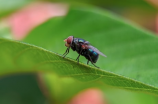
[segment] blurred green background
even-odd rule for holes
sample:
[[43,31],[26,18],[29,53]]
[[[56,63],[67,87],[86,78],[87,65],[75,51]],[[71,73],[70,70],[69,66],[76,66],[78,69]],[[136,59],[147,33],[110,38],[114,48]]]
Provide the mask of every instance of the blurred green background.
[[[0,0],[0,37],[11,38],[17,40],[22,40],[29,43],[41,46],[52,51],[56,52],[60,54],[66,49],[60,49],[57,44],[59,43],[64,45],[63,41],[58,41],[66,38],[63,32],[67,31],[67,33],[73,33],[72,30],[74,31],[73,27],[69,26],[69,15],[67,16],[68,20],[64,21],[68,26],[63,26],[61,31],[60,28],[56,29],[58,24],[58,18],[60,23],[62,19],[67,13],[68,9],[70,6],[79,8],[83,6],[86,7],[93,8],[93,7],[107,10],[113,14],[118,15],[118,19],[123,16],[123,20],[129,22],[145,29],[154,33],[157,33],[157,6],[158,2],[149,1],[141,0],[123,0],[119,1],[113,0],[109,1],[107,0],[101,1],[103,0],[94,1],[96,0],[82,0],[78,1],[68,0],[49,0],[45,1],[27,0],[16,0],[12,1]],[[78,92],[91,86],[89,83],[86,87],[82,87],[83,83],[77,82],[81,84],[78,88],[72,84],[77,80],[66,78],[61,78],[58,76],[46,73],[44,74],[35,73],[33,74],[17,74],[6,76],[1,77],[0,82],[0,104],[40,104],[61,103],[65,103],[70,100],[71,96],[77,94]],[[100,87],[104,94],[105,94],[105,98],[109,104],[154,104],[158,104],[158,98],[151,94],[139,92],[133,92],[126,90],[122,89],[112,88],[108,86]],[[44,45],[50,43],[47,41],[41,42],[41,39],[51,41],[51,38],[40,35],[39,34],[50,34],[51,28],[55,30],[54,34],[59,32],[62,36],[58,37],[63,39],[53,39],[53,45]],[[85,36],[86,40],[92,40],[98,38],[94,36],[94,37]],[[77,57],[77,54],[72,52],[69,57],[73,58]],[[81,17],[77,24],[78,25],[83,22],[85,18]],[[53,4],[55,3],[63,3],[59,7]],[[47,95],[46,93],[47,91],[55,94],[53,95]],[[80,36],[85,37],[82,35],[86,33],[81,34],[76,33],[76,36]],[[30,37],[34,34],[36,35],[37,39]],[[35,22],[35,18],[40,18],[41,20]],[[87,61],[83,58],[80,59],[84,63]],[[56,22],[54,18],[51,20],[54,16],[58,17]],[[117,74],[122,74],[125,72],[119,72],[118,70]],[[46,27],[45,31],[42,31],[43,27]],[[64,86],[65,89],[60,88],[59,86]],[[94,45],[98,45],[98,43],[93,42]],[[49,25],[53,25],[50,22],[54,23],[54,27]],[[104,64],[100,60],[100,65]],[[22,25],[25,29],[21,29]],[[36,31],[40,31],[38,35]],[[67,93],[72,93],[68,96]],[[33,23],[29,21],[34,21],[34,25]],[[108,24],[112,27],[114,25]],[[71,91],[64,91],[67,90],[73,90]],[[50,16],[44,16],[48,14]],[[87,21],[90,19],[87,17]],[[116,30],[112,28],[114,32]],[[87,34],[91,32],[87,31]],[[40,80],[41,76],[43,80]],[[53,86],[55,88],[49,88]],[[63,101],[59,101],[61,98]],[[108,65],[103,68],[107,67],[108,69]],[[46,85],[47,87],[42,88]],[[103,50],[105,49],[99,47]],[[20,21],[16,20],[20,19]],[[100,27],[102,26],[100,23]],[[102,56],[101,60],[103,60]],[[133,76],[129,76],[133,78]],[[49,9],[54,8],[56,9]],[[30,13],[28,12],[33,11]]]

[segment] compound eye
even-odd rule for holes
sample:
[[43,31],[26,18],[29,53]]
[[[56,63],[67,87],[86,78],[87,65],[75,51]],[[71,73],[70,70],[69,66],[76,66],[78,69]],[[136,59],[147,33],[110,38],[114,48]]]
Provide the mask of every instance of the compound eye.
[[70,44],[71,44],[73,40],[73,36],[69,36],[67,39],[67,43]]

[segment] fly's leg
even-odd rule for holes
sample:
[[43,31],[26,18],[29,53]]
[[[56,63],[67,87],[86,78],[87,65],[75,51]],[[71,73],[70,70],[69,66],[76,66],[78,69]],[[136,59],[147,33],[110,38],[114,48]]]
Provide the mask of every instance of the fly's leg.
[[87,66],[89,63],[89,59],[87,62]]
[[96,66],[93,62],[90,56],[91,55],[88,55],[91,62],[95,67],[100,68]]
[[67,51],[68,47],[63,55],[64,56],[67,52]]
[[78,64],[79,62],[80,53],[79,55],[76,60],[77,60]]
[[67,51],[63,54],[63,59],[69,52],[70,47],[69,47],[65,50]]
[[82,48],[79,54],[79,55],[76,60],[78,61],[78,65],[79,63],[79,58],[81,54],[82,50]]

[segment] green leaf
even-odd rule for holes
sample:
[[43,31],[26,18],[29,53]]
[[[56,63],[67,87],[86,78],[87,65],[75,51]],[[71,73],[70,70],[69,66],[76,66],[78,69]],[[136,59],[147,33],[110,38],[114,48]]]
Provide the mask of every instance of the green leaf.
[[[146,92],[158,95],[158,84],[156,83],[157,77],[157,66],[156,62],[158,58],[158,56],[156,53],[158,50],[157,46],[158,42],[157,37],[152,34],[141,29],[135,26],[125,22],[120,18],[105,11],[99,9],[93,8],[71,8],[67,16],[62,18],[54,18],[45,23],[32,31],[28,37],[24,41],[35,45],[30,45],[25,43],[3,39],[0,39],[0,64],[1,62],[0,71],[0,76],[17,73],[36,72],[45,72],[53,73],[61,78],[65,77],[74,78],[70,80],[75,80],[76,87],[81,85],[79,83],[85,84],[90,83],[86,86],[101,86],[108,85],[129,90]],[[85,65],[86,59],[81,56],[81,61],[84,63],[77,64],[77,62],[71,59],[63,58],[59,55],[53,52],[63,54],[65,50],[63,39],[67,38],[69,35],[73,35],[76,37],[84,38],[90,42],[101,51],[107,55],[107,58],[102,57],[101,56],[96,65],[102,68],[100,69]],[[77,53],[71,51],[68,56],[74,59],[77,57]],[[83,88],[79,88],[80,91]],[[74,94],[73,92],[71,96]]]
[[[133,25],[122,21],[121,18],[104,11],[98,9],[88,8],[82,8],[75,8],[71,9],[67,16],[64,18],[56,19],[54,18],[44,24],[40,26],[30,33],[30,34],[24,41],[37,45],[61,54],[65,52],[66,48],[63,41],[66,38],[71,35],[88,40],[91,43],[96,47],[102,52],[107,55],[107,58],[101,57],[101,55],[97,65],[103,69],[114,72],[133,79],[158,87],[158,85],[153,79],[157,79],[157,71],[158,65],[156,64],[158,56],[156,53],[158,50],[157,45],[158,41],[156,36]],[[68,56],[72,58],[76,58],[78,53],[74,52],[70,52]],[[85,58],[83,62],[86,62]]]
[[127,78],[105,71],[92,67],[87,66],[83,64],[78,65],[77,63],[72,60],[63,58],[60,56],[54,53],[38,47],[19,42],[4,39],[0,39],[0,44],[1,42],[0,49],[4,51],[0,51],[0,58],[1,56],[0,64],[1,62],[0,71],[1,71],[0,75],[2,76],[10,74],[32,72],[45,72],[54,73],[60,76],[61,77],[69,77],[73,78],[82,82],[92,82],[93,86],[97,86],[95,84],[99,85],[109,84],[107,85],[115,86],[121,88],[128,89],[136,91],[144,91],[153,93],[157,94],[157,89],[155,88]]
[[[85,81],[96,81],[120,88],[128,89],[132,90],[137,91],[149,92],[158,95],[158,85],[156,82],[157,78],[157,70],[158,66],[157,62],[158,56],[156,52],[158,51],[157,45],[158,43],[158,38],[151,33],[139,28],[131,23],[124,22],[121,18],[106,11],[101,10],[96,8],[87,8],[81,7],[79,8],[71,8],[67,16],[62,18],[54,18],[45,23],[32,31],[29,35],[24,41],[33,44],[43,47],[47,49],[58,53],[63,54],[65,51],[63,40],[72,34],[76,37],[82,38],[87,40],[100,50],[102,52],[108,56],[106,58],[100,56],[100,58],[96,65],[105,70],[103,71],[98,69],[99,71],[90,73],[91,72],[74,75],[73,74],[73,78],[77,78],[78,80]],[[70,53],[66,56],[71,58],[76,59],[78,53],[70,51]],[[86,63],[86,59],[81,56],[81,62]],[[67,67],[66,73],[70,73],[69,71],[73,67]],[[116,77],[110,74],[110,72],[120,75]],[[80,68],[76,70],[79,72],[84,70],[84,68]],[[74,65],[76,66],[73,68],[83,65]],[[88,71],[88,69],[85,70]]]

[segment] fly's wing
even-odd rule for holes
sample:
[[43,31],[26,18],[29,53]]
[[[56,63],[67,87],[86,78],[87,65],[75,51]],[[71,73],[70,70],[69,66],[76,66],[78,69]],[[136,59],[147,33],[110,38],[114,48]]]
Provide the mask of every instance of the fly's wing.
[[88,45],[91,44],[87,41],[85,41],[84,44]]
[[88,49],[89,48],[101,55],[105,57],[108,57],[105,55],[96,48],[90,45],[88,45]]

